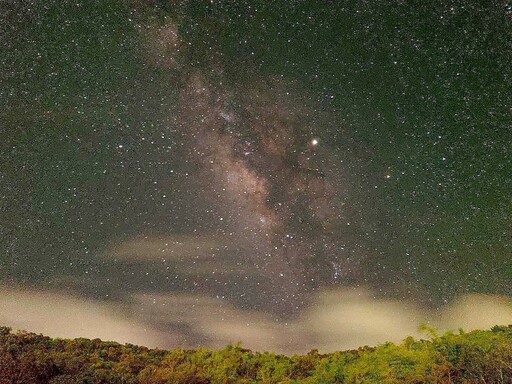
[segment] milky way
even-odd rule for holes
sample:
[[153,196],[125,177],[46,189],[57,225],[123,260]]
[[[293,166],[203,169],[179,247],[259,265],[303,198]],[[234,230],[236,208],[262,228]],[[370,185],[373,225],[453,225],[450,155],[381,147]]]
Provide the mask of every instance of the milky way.
[[[332,265],[327,264],[326,260],[339,263],[342,256],[341,244],[347,241],[345,234],[340,231],[340,220],[349,221],[344,201],[349,199],[348,181],[340,178],[343,158],[332,158],[327,150],[311,143],[320,124],[326,124],[307,115],[315,110],[305,111],[305,106],[285,95],[286,88],[277,82],[266,84],[267,90],[258,82],[240,85],[233,90],[219,84],[212,84],[199,74],[193,74],[182,96],[183,104],[178,119],[190,157],[197,165],[200,179],[204,180],[200,193],[211,205],[212,209],[205,211],[219,221],[218,232],[231,245],[235,245],[249,256],[246,268],[258,270],[270,279],[271,285],[254,291],[253,295],[271,295],[272,307],[277,307],[281,304],[298,307],[309,287],[317,286],[313,278],[322,279],[322,268],[327,276],[332,272]],[[314,260],[316,270],[307,272],[305,262]]]

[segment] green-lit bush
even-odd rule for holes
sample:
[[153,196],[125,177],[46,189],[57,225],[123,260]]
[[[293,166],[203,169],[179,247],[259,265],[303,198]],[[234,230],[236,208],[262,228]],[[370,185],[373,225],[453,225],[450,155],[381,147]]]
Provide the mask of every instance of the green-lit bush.
[[376,347],[363,347],[357,350],[320,354],[316,349],[305,355],[284,356],[268,352],[253,352],[238,346],[229,345],[221,350],[191,350],[177,349],[168,351],[81,338],[73,340],[55,339],[27,332],[14,333],[8,327],[0,327],[0,384],[41,384],[45,383],[60,384],[85,383],[161,384],[174,383],[192,384],[223,383],[301,383],[305,384],[360,383],[512,383],[512,327],[498,326],[489,331],[447,333],[441,336],[433,333],[430,340],[418,340],[408,337],[401,344],[385,343]]

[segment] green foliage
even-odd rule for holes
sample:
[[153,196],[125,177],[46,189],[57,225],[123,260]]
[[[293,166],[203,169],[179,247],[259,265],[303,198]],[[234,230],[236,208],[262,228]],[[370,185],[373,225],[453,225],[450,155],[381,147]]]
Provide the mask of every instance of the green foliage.
[[430,340],[416,340],[409,336],[401,344],[385,343],[376,347],[362,347],[357,350],[320,354],[316,349],[305,355],[284,356],[268,352],[253,352],[238,345],[229,345],[221,350],[200,349],[196,350],[177,349],[168,351],[82,338],[72,340],[54,339],[40,335],[24,332],[13,333],[10,328],[0,326],[0,384],[12,383],[25,384],[67,384],[82,383],[165,384],[169,383],[200,384],[260,383],[275,384],[388,383],[512,383],[512,326],[495,326],[490,331],[450,332],[440,336],[432,331]]

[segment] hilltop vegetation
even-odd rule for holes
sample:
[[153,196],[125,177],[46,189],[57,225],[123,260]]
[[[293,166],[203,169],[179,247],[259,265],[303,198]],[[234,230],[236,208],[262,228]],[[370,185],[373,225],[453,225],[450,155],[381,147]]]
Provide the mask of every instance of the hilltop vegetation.
[[512,327],[497,326],[488,331],[449,333],[439,336],[432,332],[430,340],[416,340],[410,337],[398,345],[386,343],[376,347],[363,347],[355,350],[322,354],[314,350],[305,355],[284,356],[266,352],[255,352],[231,345],[217,351],[204,349],[190,350],[177,349],[168,351],[112,342],[105,342],[98,339],[56,339],[32,333],[22,332],[13,333],[10,328],[0,326],[0,384],[15,384],[128,383],[154,384],[173,383],[200,384],[215,383],[512,383]]

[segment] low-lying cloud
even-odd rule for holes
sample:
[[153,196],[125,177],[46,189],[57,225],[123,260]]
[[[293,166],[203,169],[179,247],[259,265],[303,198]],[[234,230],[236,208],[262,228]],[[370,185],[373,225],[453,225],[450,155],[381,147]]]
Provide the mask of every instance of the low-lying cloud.
[[412,303],[375,298],[369,290],[358,288],[347,288],[324,291],[318,294],[311,305],[301,312],[298,318],[287,322],[277,320],[266,312],[242,310],[224,300],[205,296],[186,294],[136,294],[130,302],[114,303],[87,300],[60,294],[2,286],[0,290],[0,324],[58,337],[84,337],[142,344],[151,347],[169,348],[202,346],[219,348],[230,342],[242,342],[243,346],[256,350],[268,350],[285,353],[303,353],[315,347],[322,352],[355,348],[364,345],[373,345],[387,341],[398,342],[406,336],[427,337],[418,330],[420,324],[427,323],[442,331],[446,330],[488,328],[496,324],[512,324],[512,307],[508,298],[498,296],[476,295],[466,295],[439,310],[426,309]]

